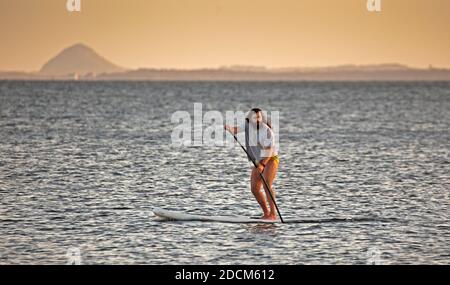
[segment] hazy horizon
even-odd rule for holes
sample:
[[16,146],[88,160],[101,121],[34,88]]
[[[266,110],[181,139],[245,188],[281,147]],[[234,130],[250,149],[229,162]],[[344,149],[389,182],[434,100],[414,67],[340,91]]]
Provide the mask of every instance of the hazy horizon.
[[15,71],[36,72],[50,59],[66,48],[80,42],[92,48],[100,55],[117,65],[129,69],[147,68],[182,69],[217,68],[225,66],[263,66],[268,68],[321,67],[356,65],[400,64],[415,68],[426,68],[430,65],[437,68],[450,68],[450,36],[447,30],[450,25],[450,1],[440,0],[433,1],[415,0],[382,1],[382,12],[367,12],[365,0],[352,0],[341,2],[330,0],[315,1],[273,0],[248,1],[228,0],[193,0],[182,2],[171,0],[133,0],[125,2],[118,0],[81,1],[83,11],[70,13],[66,9],[66,0],[50,0],[43,2],[20,0],[1,0],[0,5],[0,31],[2,44],[0,48],[0,71]]
[[[382,62],[384,63],[362,64],[356,64],[352,63],[335,65],[313,66],[285,66],[273,67],[261,65],[254,65],[232,64],[217,66],[210,66],[190,68],[162,67],[143,66],[135,69],[124,66],[120,66],[124,71],[128,70],[149,69],[172,70],[193,70],[212,69],[216,70],[223,69],[241,69],[244,71],[253,71],[258,69],[263,70],[271,71],[272,70],[308,70],[326,68],[338,68],[353,67],[357,68],[372,67],[397,67],[416,68],[420,68],[397,62]],[[81,46],[85,48],[89,49],[95,52],[95,48],[89,46],[83,43],[77,43],[65,48],[56,54],[56,55],[44,62],[42,66],[36,70],[0,70],[0,72],[17,72],[36,73],[40,72],[45,65],[50,61],[59,56],[64,52],[76,46]],[[98,56],[103,58],[102,55],[97,53]],[[438,66],[433,66],[433,68],[441,68]],[[106,57],[105,60],[110,61]]]

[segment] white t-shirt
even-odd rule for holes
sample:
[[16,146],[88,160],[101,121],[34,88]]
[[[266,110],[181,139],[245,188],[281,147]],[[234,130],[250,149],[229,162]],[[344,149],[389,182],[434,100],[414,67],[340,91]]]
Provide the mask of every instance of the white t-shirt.
[[[260,151],[260,155],[256,154],[256,159],[259,160],[264,158],[273,156],[278,155],[278,147],[276,144],[275,135],[272,129],[268,127],[268,125],[264,123],[260,123],[259,127],[259,131],[256,130],[256,125],[249,123],[249,146],[258,146]],[[245,133],[245,128],[246,122],[245,120],[240,124],[238,126],[238,133]],[[245,134],[242,140],[245,141]],[[256,139],[258,135],[258,140]]]

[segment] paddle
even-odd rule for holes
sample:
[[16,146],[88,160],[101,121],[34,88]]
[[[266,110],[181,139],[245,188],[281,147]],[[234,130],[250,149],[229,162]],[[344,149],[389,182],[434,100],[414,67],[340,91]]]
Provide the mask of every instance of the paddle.
[[[280,212],[277,204],[270,190],[272,189],[269,186],[262,173],[258,171],[259,174],[264,184],[269,191],[268,190],[269,195],[275,206],[277,212],[279,216],[282,223],[284,223],[284,221]],[[254,160],[249,154],[245,148],[238,140],[236,136],[236,135],[231,132],[229,133],[232,134],[235,140],[240,146],[244,151],[252,162],[255,167],[256,169],[257,167],[256,163]]]

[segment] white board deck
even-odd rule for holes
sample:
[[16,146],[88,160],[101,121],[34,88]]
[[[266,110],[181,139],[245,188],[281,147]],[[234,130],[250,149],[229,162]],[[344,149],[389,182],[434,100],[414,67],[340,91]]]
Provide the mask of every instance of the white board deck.
[[[189,221],[212,222],[235,223],[269,223],[267,224],[281,223],[280,219],[276,220],[267,220],[261,219],[251,218],[240,216],[214,216],[191,214],[181,212],[177,211],[172,211],[159,208],[154,208],[153,212],[155,215],[163,220],[174,221]],[[284,219],[284,223],[319,223],[336,222],[340,222],[371,221],[370,219],[364,218],[357,219],[351,218],[343,218],[321,219],[313,219],[302,218],[298,219]]]
[[214,222],[237,223],[273,223],[282,222],[279,220],[267,220],[251,218],[240,216],[212,216],[191,214],[175,211],[166,210],[158,208],[153,209],[154,214],[159,217],[166,220],[177,221],[201,221]]

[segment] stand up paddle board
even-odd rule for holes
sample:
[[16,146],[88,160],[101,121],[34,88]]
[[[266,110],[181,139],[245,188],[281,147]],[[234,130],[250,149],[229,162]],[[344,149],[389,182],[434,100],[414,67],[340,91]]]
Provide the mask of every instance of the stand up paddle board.
[[[267,224],[281,223],[280,219],[274,220],[270,220],[251,218],[239,216],[214,216],[191,214],[181,212],[177,211],[172,211],[159,208],[154,208],[153,212],[156,216],[162,220],[171,221],[187,221],[210,222],[235,223],[269,223]],[[363,218],[334,218],[330,219],[284,219],[284,223],[315,223],[348,222],[357,222],[372,221],[376,221],[375,219]]]
[[156,216],[165,220],[178,221],[201,221],[214,222],[237,223],[273,223],[282,222],[279,220],[268,220],[251,218],[235,216],[213,216],[190,214],[175,211],[171,211],[158,208],[154,208],[153,212]]

